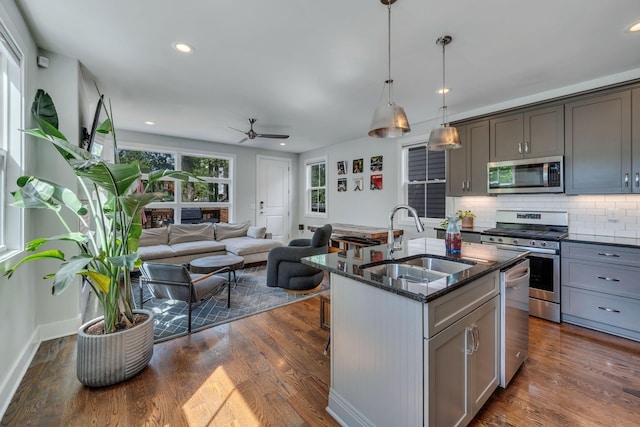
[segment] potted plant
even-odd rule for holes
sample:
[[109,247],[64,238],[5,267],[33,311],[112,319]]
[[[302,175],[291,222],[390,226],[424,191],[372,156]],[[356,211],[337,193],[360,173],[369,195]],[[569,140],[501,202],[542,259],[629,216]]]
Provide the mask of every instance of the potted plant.
[[469,210],[459,210],[456,212],[456,216],[460,221],[461,219],[461,227],[464,228],[473,228],[474,224],[474,218],[477,216],[474,214]]
[[[32,106],[32,113],[39,127],[24,132],[53,145],[76,175],[83,197],[79,197],[73,190],[34,176],[24,176],[17,179],[18,189],[12,193],[14,206],[21,208],[44,208],[54,212],[67,230],[65,234],[49,237],[38,238],[27,243],[26,250],[34,253],[27,256],[11,267],[5,274],[10,277],[17,268],[26,263],[46,259],[55,259],[61,261],[57,271],[46,275],[45,279],[53,279],[52,294],[60,294],[80,276],[89,283],[105,315],[87,323],[78,330],[77,378],[84,384],[90,386],[103,386],[117,383],[135,375],[147,365],[153,353],[153,314],[146,310],[134,310],[130,273],[140,262],[137,250],[142,227],[141,212],[145,205],[161,198],[162,193],[135,192],[143,176],[137,162],[126,164],[118,163],[117,146],[110,107],[106,108],[107,118],[98,128],[98,132],[112,135],[115,163],[109,163],[70,142],[58,129],[58,117],[53,101],[47,93],[39,88]],[[59,249],[39,250],[44,243],[57,241],[74,242],[79,253],[67,256]],[[170,177],[186,180],[192,175],[179,171],[162,170],[149,173],[147,187],[161,178]],[[75,231],[59,212],[66,208],[74,213],[87,232]]]

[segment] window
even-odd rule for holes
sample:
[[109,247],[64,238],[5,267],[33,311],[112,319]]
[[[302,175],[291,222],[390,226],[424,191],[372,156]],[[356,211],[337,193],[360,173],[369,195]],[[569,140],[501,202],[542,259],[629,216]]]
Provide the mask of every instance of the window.
[[405,169],[405,193],[406,203],[416,209],[421,218],[444,218],[445,214],[446,181],[445,168],[445,151],[428,151],[425,143],[404,148]]
[[213,218],[226,223],[229,219],[229,210],[231,206],[232,178],[232,158],[222,157],[212,157],[204,155],[190,155],[174,152],[157,152],[134,149],[118,149],[118,157],[121,162],[127,162],[138,161],[143,173],[143,182],[146,174],[152,170],[165,169],[182,170],[198,176],[202,181],[191,180],[186,182],[170,178],[157,182],[147,191],[154,192],[162,192],[164,196],[162,200],[148,205],[144,212],[148,217],[145,227],[155,227],[174,222],[182,222],[182,214],[186,208],[200,208],[201,220],[208,220]]
[[0,22],[0,187],[2,191],[0,195],[0,254],[0,258],[10,250],[20,250],[23,246],[24,236],[22,223],[23,211],[9,206],[11,202],[8,185],[15,183],[17,178],[22,174],[23,162],[23,154],[22,150],[24,135],[18,130],[24,128],[22,98],[22,55],[8,32]]
[[306,170],[307,174],[306,183],[306,215],[311,216],[315,216],[326,217],[326,200],[327,188],[326,177],[327,163],[326,159],[319,160],[311,160],[306,163]]

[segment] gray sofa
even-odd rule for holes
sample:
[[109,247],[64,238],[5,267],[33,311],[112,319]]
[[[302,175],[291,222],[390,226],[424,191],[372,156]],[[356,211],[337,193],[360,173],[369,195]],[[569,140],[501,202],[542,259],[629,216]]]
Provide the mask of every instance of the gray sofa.
[[185,224],[171,224],[167,227],[146,229],[142,232],[138,251],[143,261],[178,264],[185,264],[190,262],[194,259],[206,256],[231,254],[242,256],[247,264],[267,261],[269,251],[274,248],[284,246],[281,242],[273,240],[264,227],[253,227],[247,222],[238,224],[219,223]]

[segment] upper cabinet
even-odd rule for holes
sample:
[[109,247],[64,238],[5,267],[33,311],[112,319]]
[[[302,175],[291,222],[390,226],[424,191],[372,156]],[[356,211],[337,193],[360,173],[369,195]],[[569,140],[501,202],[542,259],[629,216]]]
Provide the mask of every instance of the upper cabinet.
[[[606,194],[640,192],[640,121],[638,109],[640,108],[640,89],[634,89],[588,97],[565,104],[565,137],[566,141],[565,154],[565,193],[570,194]],[[632,165],[632,91],[634,100],[634,129],[633,134],[635,146],[633,151],[635,157]]]
[[564,105],[556,105],[497,117],[490,120],[490,161],[499,161],[564,155]]
[[447,196],[487,195],[487,164],[489,160],[489,120],[481,120],[462,125],[457,127],[462,144],[462,148],[447,151]]

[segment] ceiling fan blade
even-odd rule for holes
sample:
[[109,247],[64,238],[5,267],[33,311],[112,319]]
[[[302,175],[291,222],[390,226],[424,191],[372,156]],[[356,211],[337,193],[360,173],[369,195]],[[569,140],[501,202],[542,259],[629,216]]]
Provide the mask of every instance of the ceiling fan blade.
[[285,139],[289,138],[289,135],[271,134],[258,134],[255,136],[263,138],[282,139]]
[[249,139],[246,137],[241,140],[237,142],[240,144],[243,143]]
[[235,128],[231,127],[232,126],[226,126],[225,124],[225,127],[231,130],[237,131],[242,133],[245,134],[248,132]]

